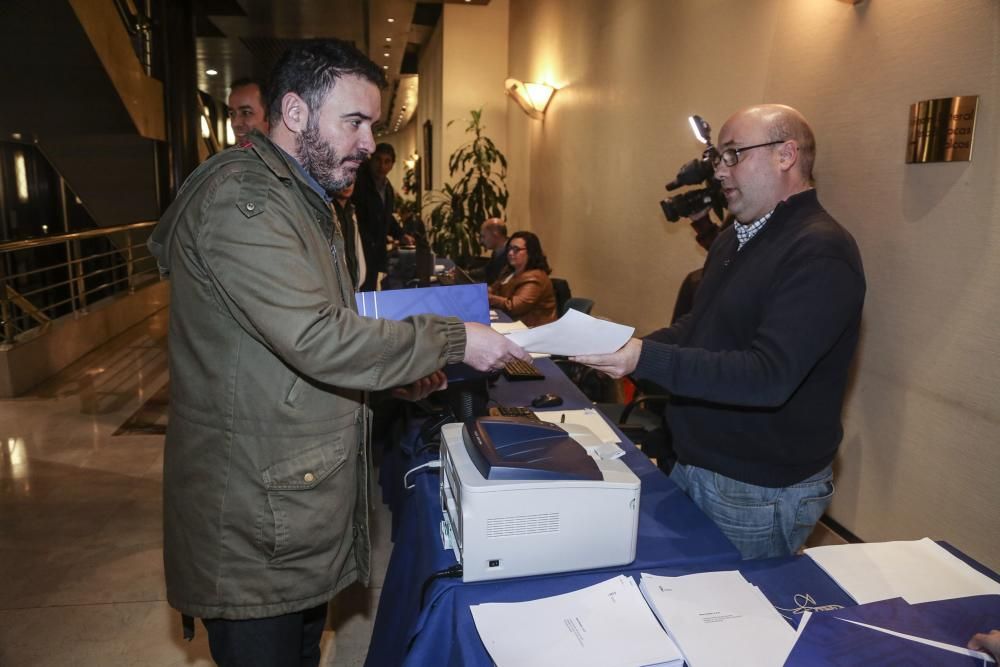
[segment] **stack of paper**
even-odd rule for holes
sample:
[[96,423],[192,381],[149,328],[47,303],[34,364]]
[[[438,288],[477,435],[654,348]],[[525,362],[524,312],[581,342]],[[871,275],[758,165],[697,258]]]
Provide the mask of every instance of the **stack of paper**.
[[620,575],[599,584],[566,594],[520,603],[491,603],[471,606],[471,611],[479,634],[492,659],[500,667],[549,667],[553,665],[642,667],[650,665],[681,666],[683,659],[676,646],[657,623],[632,578]]
[[921,540],[825,546],[806,549],[805,553],[859,604],[900,597],[912,604],[937,600],[978,595],[1000,594],[1000,583],[975,570],[930,539],[925,538]]
[[732,665],[770,667],[783,664],[795,642],[796,633],[760,591],[748,582],[736,571],[700,573],[677,577],[664,577],[643,573],[640,587],[649,605],[683,653],[688,667],[728,667]]

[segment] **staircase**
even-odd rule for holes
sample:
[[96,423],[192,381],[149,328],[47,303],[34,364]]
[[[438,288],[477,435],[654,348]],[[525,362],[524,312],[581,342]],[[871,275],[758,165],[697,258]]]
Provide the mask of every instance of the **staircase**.
[[0,10],[0,89],[5,91],[0,109],[0,138],[7,139],[14,135],[33,140],[85,205],[92,218],[103,227],[159,218],[156,170],[158,143],[165,140],[163,87],[160,81],[146,74],[113,0],[2,0]]

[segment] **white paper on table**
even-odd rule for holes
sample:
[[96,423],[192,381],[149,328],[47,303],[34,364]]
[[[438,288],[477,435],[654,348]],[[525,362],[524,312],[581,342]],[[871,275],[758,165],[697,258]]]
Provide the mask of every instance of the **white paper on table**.
[[783,664],[795,643],[796,633],[757,588],[749,583],[736,571],[708,572],[675,577],[665,577],[642,573],[640,588],[651,608],[684,654],[687,664],[696,667],[747,665],[771,666]]
[[553,410],[549,411],[535,410],[536,416],[543,421],[563,426],[575,424],[588,428],[597,438],[606,443],[620,443],[621,439],[609,425],[606,419],[598,410],[590,408],[575,410]]
[[622,347],[632,336],[635,330],[631,327],[595,318],[571,308],[558,321],[521,331],[514,331],[508,334],[509,338],[527,351],[569,356],[612,353]]
[[962,597],[1000,593],[1000,584],[969,566],[929,538],[919,540],[823,546],[806,549],[805,553],[859,604],[900,597],[911,604]]
[[500,667],[547,667],[563,664],[585,667],[668,665],[680,667],[682,659],[680,651],[658,624],[631,577],[620,576],[571,593],[520,603],[486,603],[470,607],[479,634],[492,659]]
[[507,334],[514,331],[528,330],[528,328],[522,321],[518,320],[519,321],[507,322],[492,322],[490,325],[493,330],[501,334]]

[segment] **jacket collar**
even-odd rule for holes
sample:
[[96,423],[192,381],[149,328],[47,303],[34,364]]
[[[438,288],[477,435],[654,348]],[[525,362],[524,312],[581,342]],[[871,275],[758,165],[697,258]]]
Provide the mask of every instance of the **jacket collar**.
[[285,182],[291,182],[298,181],[304,190],[309,190],[315,193],[327,205],[331,204],[331,199],[318,183],[302,166],[296,159],[257,130],[253,130],[238,147],[244,149],[252,150],[275,176]]
[[815,188],[811,187],[803,191],[797,193],[780,202],[775,208],[772,214],[771,218],[789,216],[804,208],[818,205],[818,198]]
[[271,141],[270,138],[256,130],[252,130],[246,137],[243,142],[237,145],[238,148],[253,151],[276,177],[284,181],[300,180],[314,190],[313,183],[318,189],[318,185],[293,156]]
[[332,199],[329,195],[315,179],[301,164],[296,158],[285,151],[279,146],[275,146],[283,155],[285,160],[305,183],[315,192],[328,203],[332,203]]

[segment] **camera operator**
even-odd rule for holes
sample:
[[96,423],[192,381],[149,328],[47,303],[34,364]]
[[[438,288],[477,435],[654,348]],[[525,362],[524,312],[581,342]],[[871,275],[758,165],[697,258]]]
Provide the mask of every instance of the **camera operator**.
[[815,145],[812,131],[801,113],[784,105],[760,105],[737,112],[722,128],[714,172],[737,222],[720,232],[709,253],[692,311],[670,327],[631,341],[614,354],[576,357],[576,361],[618,377],[630,374],[636,379],[653,381],[674,395],[667,413],[678,458],[670,476],[719,526],[747,559],[795,554],[829,504],[833,494],[832,465],[842,434],[840,417],[850,364],[858,339],[866,283],[855,239],[822,208],[811,185]]

